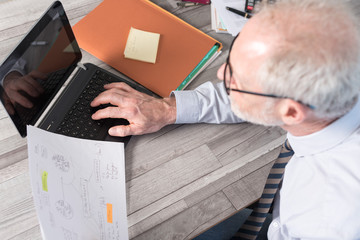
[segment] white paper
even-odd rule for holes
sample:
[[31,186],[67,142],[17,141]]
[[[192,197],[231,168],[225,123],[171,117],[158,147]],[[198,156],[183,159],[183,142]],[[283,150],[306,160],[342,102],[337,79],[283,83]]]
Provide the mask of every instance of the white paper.
[[226,10],[226,7],[231,7],[245,12],[245,4],[246,0],[211,0],[212,4],[214,4],[217,13],[221,18],[228,31],[231,35],[236,36],[242,29],[245,24],[248,20],[248,19],[229,11],[230,10]]
[[220,16],[218,16],[218,14],[213,4],[211,4],[211,25],[213,30],[218,33],[228,33],[226,26],[223,22]]
[[128,240],[128,231],[126,207],[125,171],[124,160],[124,147],[123,143],[97,141],[72,138],[48,132],[28,125],[27,132],[29,165],[32,190],[36,209],[44,239],[57,240],[69,240],[96,239],[103,240],[107,239]]

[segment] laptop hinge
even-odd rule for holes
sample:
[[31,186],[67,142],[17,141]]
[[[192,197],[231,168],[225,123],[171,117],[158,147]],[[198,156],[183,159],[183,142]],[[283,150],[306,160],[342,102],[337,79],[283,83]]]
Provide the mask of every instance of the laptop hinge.
[[85,65],[80,62],[78,62],[77,65],[78,67],[86,71],[87,69]]

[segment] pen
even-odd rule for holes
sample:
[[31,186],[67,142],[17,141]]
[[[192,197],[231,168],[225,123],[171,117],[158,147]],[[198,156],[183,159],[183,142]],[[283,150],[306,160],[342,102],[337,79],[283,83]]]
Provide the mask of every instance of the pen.
[[239,10],[229,7],[226,7],[226,9],[234,13],[244,17],[245,18],[250,18],[253,16],[248,13],[244,12],[243,12]]

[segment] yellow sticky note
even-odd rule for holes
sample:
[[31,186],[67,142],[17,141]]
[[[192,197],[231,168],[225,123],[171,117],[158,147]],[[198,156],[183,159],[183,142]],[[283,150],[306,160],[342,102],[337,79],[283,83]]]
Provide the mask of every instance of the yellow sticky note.
[[151,63],[155,63],[159,44],[160,34],[139,30],[131,27],[129,35],[126,44],[125,50],[124,52],[125,58],[147,62]]
[[107,221],[108,223],[112,223],[113,221],[112,206],[112,204],[108,203],[106,204],[107,208]]
[[44,191],[48,192],[48,188],[47,181],[48,173],[45,171],[43,171],[42,174],[41,179],[42,177],[42,187],[43,191]]

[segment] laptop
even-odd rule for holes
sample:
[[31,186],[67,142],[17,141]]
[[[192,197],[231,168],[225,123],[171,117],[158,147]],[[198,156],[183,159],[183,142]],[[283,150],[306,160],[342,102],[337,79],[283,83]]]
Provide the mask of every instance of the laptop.
[[89,103],[100,93],[104,90],[104,84],[115,82],[124,82],[139,91],[155,96],[157,95],[135,82],[124,79],[90,63],[81,64],[82,55],[61,2],[55,1],[0,66],[0,99],[15,126],[22,137],[26,137],[26,125],[32,125],[48,131],[78,138],[127,142],[130,137],[122,138],[108,136],[108,130],[111,126],[128,124],[126,119],[106,119],[95,121],[91,119],[91,115],[99,109],[110,105],[92,108]]

